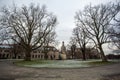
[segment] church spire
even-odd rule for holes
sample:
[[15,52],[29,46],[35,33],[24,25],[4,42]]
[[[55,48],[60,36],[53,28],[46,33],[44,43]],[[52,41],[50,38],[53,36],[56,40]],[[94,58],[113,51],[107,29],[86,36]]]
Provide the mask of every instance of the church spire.
[[64,40],[62,43],[62,46],[64,46]]
[[62,53],[66,52],[66,48],[64,44],[64,40],[62,43],[61,50]]

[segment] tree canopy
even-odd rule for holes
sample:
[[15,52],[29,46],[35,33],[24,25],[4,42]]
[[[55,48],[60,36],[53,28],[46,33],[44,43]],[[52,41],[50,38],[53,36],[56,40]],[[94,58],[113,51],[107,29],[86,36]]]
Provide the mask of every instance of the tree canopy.
[[15,6],[12,9],[8,8],[2,8],[0,20],[1,26],[3,28],[5,28],[8,34],[11,39],[18,43],[21,42],[21,46],[25,49],[26,54],[26,58],[24,59],[29,60],[30,60],[30,52],[33,50],[40,48],[45,42],[47,37],[54,31],[57,21],[57,20],[56,16],[51,13],[50,13],[47,11],[45,6],[40,7],[39,5],[35,6],[37,5],[32,4],[31,5],[27,7],[28,6],[23,5],[23,6],[19,8]]

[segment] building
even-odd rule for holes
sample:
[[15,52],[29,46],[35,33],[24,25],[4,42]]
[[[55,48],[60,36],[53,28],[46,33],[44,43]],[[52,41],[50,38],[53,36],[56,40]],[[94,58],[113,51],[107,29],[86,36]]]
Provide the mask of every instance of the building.
[[[99,59],[100,57],[100,55],[97,49],[91,49],[87,48],[86,51],[86,55],[85,53],[86,59]],[[70,59],[82,59],[83,57],[83,55],[80,48],[76,48],[74,54],[75,55],[73,55],[71,50],[68,50],[67,53],[67,58]]]
[[62,43],[60,54],[60,59],[64,60],[67,59],[67,53],[66,48],[64,44],[64,40]]
[[[15,45],[11,44],[0,44],[0,59],[19,59],[24,58],[25,54],[24,56],[23,50],[22,52],[20,48],[19,45],[13,44]],[[19,52],[19,53],[18,54],[18,52]]]
[[[19,46],[21,45],[14,44],[10,45],[6,44],[0,44],[0,59],[24,59],[25,55],[25,54],[24,50]],[[31,52],[31,59],[59,59],[59,51],[53,46],[43,46],[43,47],[38,49]]]
[[51,60],[55,59],[59,59],[59,51],[53,46],[43,46],[42,48],[35,50],[31,52],[31,59],[51,59]]
[[[64,42],[62,42],[61,51],[57,50],[54,46],[43,46],[42,48],[38,48],[38,49],[31,52],[31,59],[47,59],[52,60],[63,59],[61,60],[70,59],[82,59],[83,57],[82,52],[81,54],[81,49],[79,48],[75,48],[75,52],[74,55],[73,55],[71,50],[66,50],[66,48],[64,44]],[[22,49],[20,45],[14,44],[15,45],[11,44],[13,45],[4,44],[0,44],[0,59],[24,59],[25,57],[25,53],[23,49]],[[89,49],[89,47],[86,51],[86,59],[95,59],[100,58],[100,56],[97,49]]]
[[11,47],[6,45],[0,45],[0,59],[4,59],[11,58],[13,56],[12,53]]

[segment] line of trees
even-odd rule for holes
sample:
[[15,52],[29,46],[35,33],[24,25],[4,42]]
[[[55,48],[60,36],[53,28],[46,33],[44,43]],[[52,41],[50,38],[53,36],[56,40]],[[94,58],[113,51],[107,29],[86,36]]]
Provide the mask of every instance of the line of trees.
[[[5,7],[3,7],[0,13],[0,38],[1,40],[0,41],[5,40],[11,41],[12,40],[21,45],[23,48],[25,52],[25,60],[31,60],[31,54],[30,54],[32,51],[37,49],[43,46],[43,45],[47,45],[47,46],[51,43],[55,42],[56,34],[55,29],[57,22],[57,17],[51,13],[50,13],[47,11],[45,6],[40,7],[39,5],[35,6],[36,5],[32,4],[28,7],[24,5],[23,6],[19,8],[14,5],[12,8],[12,9]],[[84,9],[84,10],[76,12],[75,18],[75,22],[77,27],[73,29],[73,36],[71,39],[73,43],[74,47],[77,43],[78,44],[82,51],[83,56],[83,60],[86,60],[85,56],[86,52],[86,48],[87,46],[90,42],[94,43],[94,46],[98,49],[100,54],[101,54],[102,61],[107,61],[107,59],[104,53],[102,45],[111,41],[110,40],[120,49],[120,31],[116,29],[120,29],[120,19],[116,18],[117,15],[119,15],[120,9],[120,2],[116,2],[118,3],[112,3],[96,5],[97,6],[87,5]],[[111,22],[115,21],[116,23],[114,24]],[[73,51],[74,53],[74,48]]]

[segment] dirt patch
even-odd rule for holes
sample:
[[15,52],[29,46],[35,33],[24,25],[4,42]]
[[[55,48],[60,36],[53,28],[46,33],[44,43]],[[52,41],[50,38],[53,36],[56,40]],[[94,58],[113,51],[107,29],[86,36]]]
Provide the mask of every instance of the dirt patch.
[[0,80],[16,80],[13,78],[0,78]]
[[110,75],[106,76],[102,79],[100,80],[120,80],[120,74],[113,74],[115,75]]

